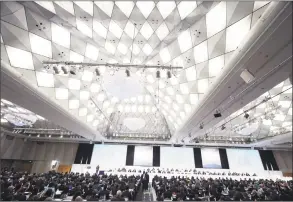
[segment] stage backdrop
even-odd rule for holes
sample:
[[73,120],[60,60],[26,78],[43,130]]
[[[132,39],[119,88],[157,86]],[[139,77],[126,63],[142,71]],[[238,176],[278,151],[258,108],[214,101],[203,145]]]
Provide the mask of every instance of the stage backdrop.
[[203,168],[207,168],[220,169],[222,168],[221,163],[219,151],[218,149],[206,148],[202,148],[201,150],[202,160]]
[[153,147],[151,146],[135,146],[134,159],[134,161],[133,165],[136,166],[146,166],[150,167],[153,166]]
[[235,171],[248,172],[252,173],[250,172],[260,173],[264,171],[264,167],[263,167],[259,152],[257,150],[241,149],[226,149],[230,168],[230,169]]
[[146,166],[150,167],[157,166],[164,168],[185,168],[189,169],[200,168],[229,169],[232,171],[240,171],[252,173],[252,172],[261,173],[265,170],[258,150],[244,149],[228,149],[221,151],[219,149],[207,148],[168,147],[161,146],[155,149],[151,146],[118,145],[96,144],[93,148],[92,156],[90,166],[93,171],[97,165],[100,165],[100,169],[119,168],[127,166]]
[[167,168],[190,168],[194,169],[195,167],[194,157],[193,148],[175,147],[161,147],[160,156],[160,167]]
[[112,168],[117,168],[126,166],[125,165],[126,159],[127,145],[109,145],[99,144],[95,144],[93,150],[92,158],[91,160],[91,164],[94,168],[98,165],[100,166],[100,170]]

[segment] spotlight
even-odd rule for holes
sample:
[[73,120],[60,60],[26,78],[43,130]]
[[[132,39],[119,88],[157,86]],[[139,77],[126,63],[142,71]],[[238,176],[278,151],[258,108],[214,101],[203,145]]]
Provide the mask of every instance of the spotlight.
[[160,78],[160,71],[157,71],[156,74],[156,78]]
[[221,128],[221,130],[225,130],[226,128],[224,124],[223,124]]
[[100,76],[100,73],[98,69],[95,69],[96,75],[96,76]]
[[54,69],[55,74],[59,74],[59,68],[58,70],[57,66],[53,66],[53,71]]
[[130,77],[130,72],[127,68],[125,71],[127,77]]
[[167,71],[167,78],[170,79],[171,77],[171,72],[169,71]]
[[64,67],[66,66],[62,66],[61,68],[64,73],[64,74],[68,74],[68,72],[66,68]]
[[70,74],[75,75],[76,75],[75,71],[74,70],[70,70]]
[[249,118],[249,114],[247,114],[246,111],[244,116],[247,120]]
[[200,124],[199,128],[202,129],[203,129],[203,124]]
[[215,118],[217,118],[221,117],[221,113],[218,111],[216,111],[216,113],[214,115]]

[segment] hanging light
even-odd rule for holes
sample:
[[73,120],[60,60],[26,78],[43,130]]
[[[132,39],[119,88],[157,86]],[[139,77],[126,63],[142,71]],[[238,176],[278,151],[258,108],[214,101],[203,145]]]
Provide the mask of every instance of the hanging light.
[[221,130],[225,130],[226,128],[224,123],[221,128]]
[[249,116],[249,115],[246,111],[244,116],[247,120]]
[[95,69],[96,75],[96,76],[100,76],[100,73],[98,69]]
[[170,71],[167,71],[167,78],[170,79],[171,77],[172,76]]
[[59,74],[60,73],[58,68],[56,67],[58,66],[53,66],[53,71],[54,69],[55,74]]
[[66,68],[64,67],[66,66],[62,66],[61,68],[64,74],[68,74],[68,72]]
[[156,78],[160,78],[160,71],[157,71],[156,74]]
[[127,68],[125,71],[127,77],[130,77],[130,72]]

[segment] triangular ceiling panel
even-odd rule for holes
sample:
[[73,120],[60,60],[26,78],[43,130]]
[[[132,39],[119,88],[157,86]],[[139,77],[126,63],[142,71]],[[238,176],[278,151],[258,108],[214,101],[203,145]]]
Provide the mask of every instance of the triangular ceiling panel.
[[[1,34],[5,45],[16,49],[9,49],[10,56],[6,54],[6,48],[1,44],[2,51],[1,55],[4,60],[9,60],[12,65],[29,79],[34,79],[35,85],[40,82],[39,90],[55,101],[66,110],[78,117],[82,122],[104,134],[110,131],[109,137],[115,139],[121,136],[113,136],[117,131],[112,123],[107,123],[110,118],[122,124],[120,133],[130,132],[123,124],[123,120],[131,117],[144,119],[146,125],[137,131],[148,133],[143,138],[162,138],[169,139],[189,115],[194,107],[199,103],[211,84],[221,72],[223,65],[228,63],[235,49],[255,23],[257,19],[266,8],[265,4],[258,5],[253,2],[197,2],[196,8],[185,13],[180,7],[180,2],[148,2],[148,4],[136,2],[106,2],[78,2],[31,2],[15,3],[1,2]],[[116,68],[110,65],[104,66],[89,67],[85,65],[75,68],[70,65],[56,65],[56,68],[47,69],[41,64],[45,60],[50,60],[51,56],[56,61],[88,62],[153,65],[159,67],[150,69],[146,68],[139,69],[133,68]],[[116,85],[120,88],[113,93],[111,84],[126,77],[129,73],[129,79],[137,79],[137,83],[123,91],[123,85]],[[18,50],[28,62],[24,67],[15,60],[13,53]],[[117,96],[121,92],[130,92],[140,85],[140,93],[124,98]],[[49,46],[37,50],[36,43],[31,42],[29,36],[37,36],[39,41]],[[176,66],[182,66],[180,70],[172,70],[169,75],[166,70],[159,69],[161,65]],[[244,26],[241,38],[231,36]],[[89,101],[92,96],[96,106],[90,105]],[[191,37],[178,38],[184,32]],[[111,81],[116,75],[121,75],[118,79]],[[247,19],[252,19],[251,23],[247,23]],[[48,58],[37,54],[48,55]],[[155,132],[162,135],[154,136]],[[71,69],[77,73],[72,74]],[[32,70],[20,70],[24,68]]]

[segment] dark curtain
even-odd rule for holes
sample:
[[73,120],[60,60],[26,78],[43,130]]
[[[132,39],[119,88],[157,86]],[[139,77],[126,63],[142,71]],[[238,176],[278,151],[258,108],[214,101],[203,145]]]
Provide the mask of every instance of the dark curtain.
[[263,164],[264,170],[279,170],[279,168],[277,164],[274,156],[272,151],[270,150],[259,150],[259,153]]
[[160,147],[158,146],[154,146],[153,149],[153,166],[155,167],[159,167],[160,165]]
[[80,143],[78,147],[78,148],[75,159],[74,164],[90,164],[91,162],[92,154],[93,150],[93,146],[95,146],[92,144]]
[[128,145],[127,148],[126,164],[126,166],[133,166],[134,161],[134,157],[135,147],[134,145]]
[[202,159],[201,153],[201,149],[199,148],[193,148],[194,156],[195,167],[198,168],[203,168]]
[[227,156],[226,149],[219,149],[219,153],[221,162],[222,169],[229,169],[229,164]]

